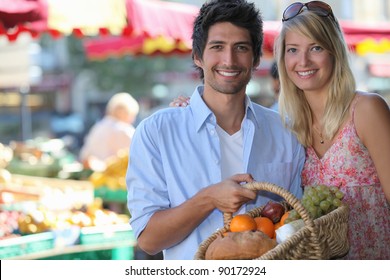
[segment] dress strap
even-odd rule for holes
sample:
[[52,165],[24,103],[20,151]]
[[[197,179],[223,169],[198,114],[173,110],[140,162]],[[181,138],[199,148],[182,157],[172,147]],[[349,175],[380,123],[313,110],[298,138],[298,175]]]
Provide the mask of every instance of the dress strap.
[[351,119],[354,124],[354,114],[356,106],[357,103],[360,97],[360,95],[356,94],[356,96],[352,102],[351,107]]

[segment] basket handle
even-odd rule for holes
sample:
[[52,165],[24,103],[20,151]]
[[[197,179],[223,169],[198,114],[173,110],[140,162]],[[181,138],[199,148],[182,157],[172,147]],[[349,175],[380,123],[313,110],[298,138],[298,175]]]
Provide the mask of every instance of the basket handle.
[[[241,186],[251,190],[256,191],[262,191],[262,190],[274,193],[280,196],[286,200],[286,202],[296,210],[303,220],[306,226],[313,228],[314,226],[314,222],[308,212],[303,206],[299,200],[292,194],[285,189],[281,187],[271,183],[263,182],[250,182]],[[227,212],[223,214],[224,224],[227,230],[233,217],[233,213],[227,213]]]

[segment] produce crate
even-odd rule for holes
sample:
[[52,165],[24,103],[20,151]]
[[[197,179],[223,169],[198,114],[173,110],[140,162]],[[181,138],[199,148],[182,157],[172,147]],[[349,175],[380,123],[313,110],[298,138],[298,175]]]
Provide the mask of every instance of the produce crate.
[[39,197],[40,204],[44,205],[47,209],[58,210],[70,209],[76,206],[83,205],[88,205],[92,203],[94,199],[94,189],[92,184],[88,181],[68,180],[60,179],[29,176],[12,174],[12,181],[8,187],[15,192],[26,193],[31,195],[35,195]]
[[113,243],[117,242],[119,243],[125,241],[130,241],[130,240],[135,242],[135,237],[131,228],[130,224],[121,224],[117,225],[109,225],[103,226],[87,227],[81,228],[80,239],[80,244],[90,245],[92,244],[96,244]]
[[99,197],[103,199],[103,201],[108,202],[116,202],[125,203],[127,200],[127,190],[119,189],[115,190],[111,189],[106,186],[100,186],[102,187],[95,188],[94,193],[95,197]]
[[40,233],[11,238],[0,240],[0,259],[5,259],[39,252],[52,249],[54,248],[55,242],[54,236],[52,232],[43,232],[45,233]]
[[96,250],[88,251],[73,253],[60,254],[48,257],[43,258],[39,258],[39,260],[133,260],[134,256],[133,247],[127,247],[125,248],[116,248],[104,250]]
[[[123,224],[119,225],[92,227],[85,227],[81,229],[80,238],[80,245],[94,245],[99,244],[102,246],[109,245],[113,247],[113,249],[104,251],[105,250],[97,251],[95,253],[97,258],[103,259],[124,260],[134,259],[134,248],[136,244],[136,240],[133,232],[129,224]],[[80,255],[79,257],[82,259],[87,256]],[[90,254],[87,258],[94,258]]]

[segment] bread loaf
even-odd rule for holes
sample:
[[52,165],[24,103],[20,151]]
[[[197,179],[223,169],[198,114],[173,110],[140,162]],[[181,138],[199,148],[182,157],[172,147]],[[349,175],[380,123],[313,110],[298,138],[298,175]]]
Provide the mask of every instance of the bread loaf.
[[217,237],[209,246],[206,252],[205,257],[206,260],[244,260],[257,258],[273,248],[277,245],[276,241],[272,239],[267,235],[260,231],[245,231],[243,232],[229,232],[224,236],[222,235]]

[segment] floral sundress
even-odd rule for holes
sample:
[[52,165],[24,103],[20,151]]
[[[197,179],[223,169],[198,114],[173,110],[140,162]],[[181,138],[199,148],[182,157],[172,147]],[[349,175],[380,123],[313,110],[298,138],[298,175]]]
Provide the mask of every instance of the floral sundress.
[[350,250],[344,259],[390,259],[390,209],[386,199],[382,188],[373,162],[366,147],[361,142],[357,134],[354,122],[354,108],[359,98],[355,98],[352,108],[352,118],[344,127],[337,136],[333,144],[321,159],[312,147],[306,148],[306,160],[302,174],[302,180],[303,186],[316,185],[322,184],[330,186],[337,186],[345,193],[343,201],[347,203],[350,209],[349,220],[348,236],[350,244]]

